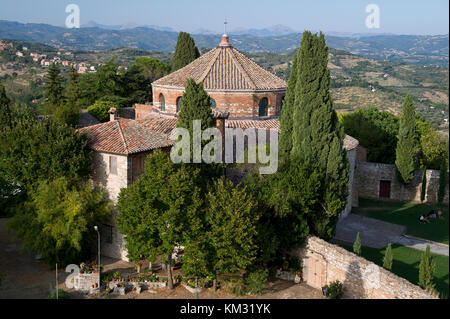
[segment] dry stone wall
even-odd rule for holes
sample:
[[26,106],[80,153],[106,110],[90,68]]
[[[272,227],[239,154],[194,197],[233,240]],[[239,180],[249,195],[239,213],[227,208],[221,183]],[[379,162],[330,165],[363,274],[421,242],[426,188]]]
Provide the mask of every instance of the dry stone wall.
[[[435,297],[417,286],[404,279],[399,277],[383,268],[340,247],[329,243],[311,235],[307,240],[306,244],[293,252],[293,254],[301,258],[304,269],[303,268],[304,279],[307,284],[316,284],[325,285],[337,280],[343,283],[344,287],[344,297],[358,299],[366,298],[375,299],[433,299]],[[319,276],[318,280],[315,280],[314,276]]]

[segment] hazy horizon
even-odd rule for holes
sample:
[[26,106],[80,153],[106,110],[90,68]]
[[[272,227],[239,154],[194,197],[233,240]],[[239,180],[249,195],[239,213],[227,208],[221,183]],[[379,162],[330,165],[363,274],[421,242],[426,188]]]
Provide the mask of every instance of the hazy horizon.
[[[219,33],[223,32],[223,23],[226,18],[228,22],[228,31],[240,28],[249,29],[263,29],[278,25],[286,26],[296,32],[301,32],[306,29],[316,31],[343,33],[423,35],[448,35],[449,21],[448,15],[449,3],[445,0],[436,0],[428,3],[416,0],[407,1],[403,0],[392,1],[382,0],[365,2],[356,0],[342,1],[323,0],[312,3],[308,1],[286,0],[275,2],[267,0],[230,0],[224,1],[198,0],[194,2],[179,0],[156,1],[130,0],[126,2],[115,0],[73,0],[69,1],[51,0],[34,1],[30,0],[7,1],[1,4],[0,20],[16,21],[23,23],[42,23],[63,27],[68,13],[64,12],[67,5],[72,3],[80,6],[80,18],[82,26],[91,21],[107,26],[124,25],[152,25],[171,28],[177,31],[195,32],[201,29]],[[371,3],[378,5],[380,9],[380,28],[368,29],[365,25],[366,17],[370,14],[365,11],[366,6]]]

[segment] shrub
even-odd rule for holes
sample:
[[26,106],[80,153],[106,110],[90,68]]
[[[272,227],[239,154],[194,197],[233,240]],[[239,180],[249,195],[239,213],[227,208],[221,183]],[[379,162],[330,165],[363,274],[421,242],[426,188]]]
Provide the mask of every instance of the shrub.
[[246,289],[248,293],[255,294],[260,294],[264,292],[267,288],[268,286],[268,271],[261,269],[250,273],[249,274],[245,281],[246,285]]
[[339,281],[337,280],[323,287],[326,291],[326,296],[331,299],[339,299],[342,297],[343,293],[343,284]]
[[114,102],[106,101],[96,101],[95,103],[87,108],[87,112],[91,115],[95,117],[98,121],[102,122],[106,122],[109,121],[109,109],[114,108],[118,109],[118,107]]
[[246,292],[244,279],[240,277],[232,277],[227,279],[226,279],[223,284],[225,291],[236,296],[243,296]]
[[[58,299],[69,299],[69,294],[65,291],[61,289],[58,289]],[[56,290],[52,290],[50,295],[49,295],[48,299],[56,299]]]
[[353,251],[356,255],[361,256],[361,242],[359,233],[358,231],[356,238],[356,239],[353,245]]

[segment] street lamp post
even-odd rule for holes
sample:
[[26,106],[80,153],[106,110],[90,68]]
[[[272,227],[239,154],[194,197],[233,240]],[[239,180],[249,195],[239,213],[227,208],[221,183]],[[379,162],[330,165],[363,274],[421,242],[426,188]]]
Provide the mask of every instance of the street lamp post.
[[100,234],[98,226],[94,226],[94,228],[98,235],[98,265],[99,277],[100,277],[101,272],[100,263],[101,265],[100,254]]

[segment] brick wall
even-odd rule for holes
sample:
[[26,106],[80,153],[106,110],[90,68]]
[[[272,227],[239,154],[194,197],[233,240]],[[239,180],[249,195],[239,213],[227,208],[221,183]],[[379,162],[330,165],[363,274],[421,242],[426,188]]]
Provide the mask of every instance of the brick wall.
[[[208,92],[209,96],[215,100],[217,108],[223,110],[230,112],[230,118],[245,117],[257,117],[259,110],[259,101],[264,97],[268,99],[268,116],[278,115],[280,112],[280,108],[282,103],[282,99],[286,93],[284,89],[280,91],[254,92],[228,92],[212,91]],[[161,107],[161,93],[164,97],[165,103],[165,112],[174,114],[176,111],[176,100],[183,95],[184,89],[169,88],[154,86],[153,89],[153,106],[159,110]],[[137,114],[135,118],[139,118]],[[136,113],[139,111],[136,108]]]
[[[359,299],[365,298],[374,299],[430,299],[434,298],[433,296],[417,286],[404,279],[397,276],[381,267],[342,248],[324,241],[316,237],[310,236],[305,245],[292,252],[303,260],[303,276],[306,283],[320,289],[322,285],[328,284],[338,279],[344,286],[344,297]],[[314,276],[319,276],[319,280],[315,280]]]
[[[394,165],[388,164],[365,162],[357,162],[354,187],[354,191],[358,192],[359,197],[374,199],[384,199],[380,197],[380,181],[390,181],[390,197],[385,200],[406,201],[411,201],[420,202],[420,197],[422,184],[423,170],[416,170],[415,175],[412,181],[409,185],[404,185],[399,182],[396,175],[396,170]],[[437,194],[439,187],[439,171],[435,170],[427,170],[427,175],[426,202],[436,203],[437,199]],[[447,182],[446,192],[444,200],[445,204],[449,202],[449,187]]]

